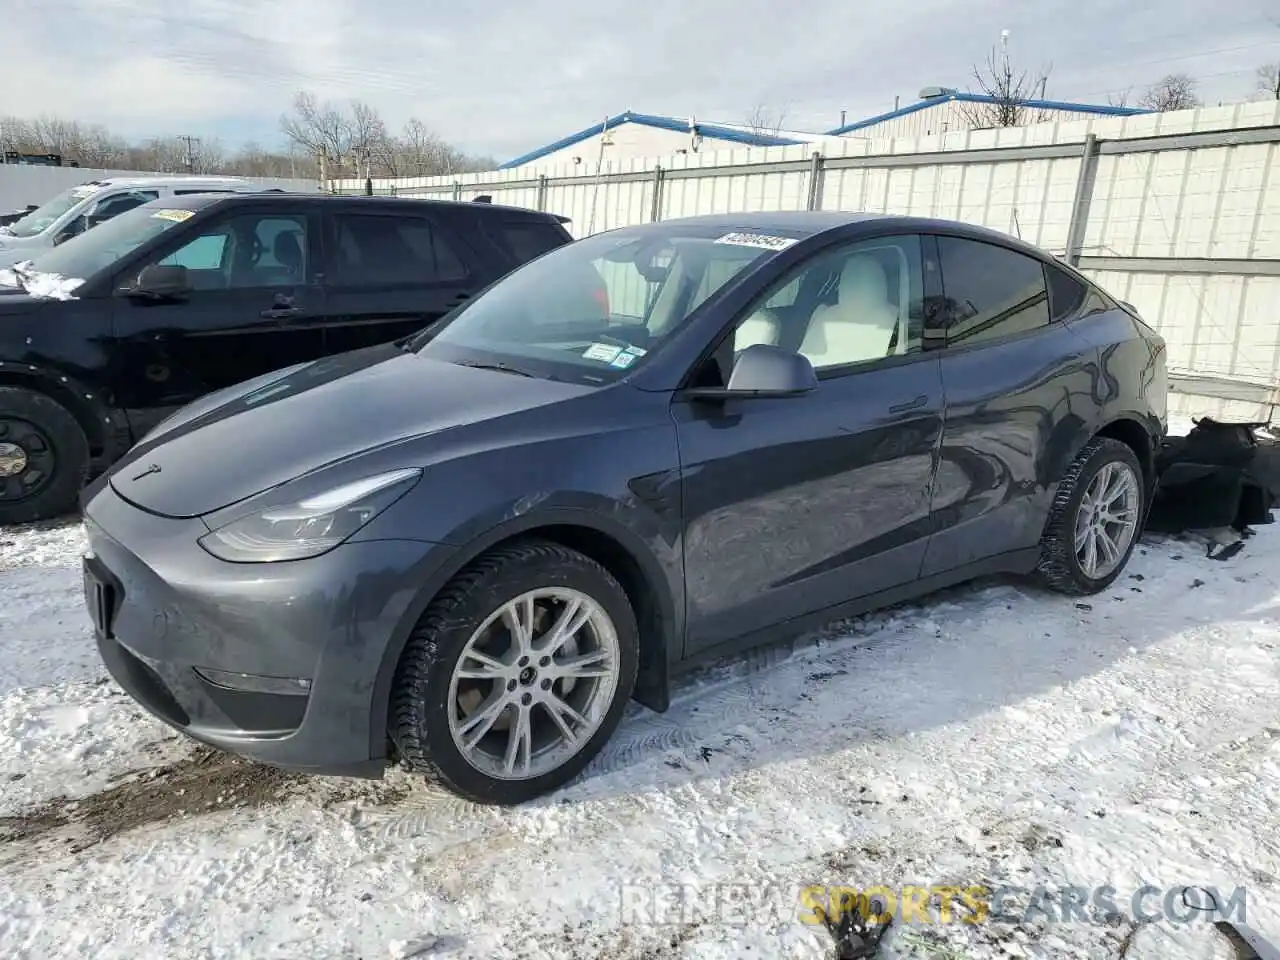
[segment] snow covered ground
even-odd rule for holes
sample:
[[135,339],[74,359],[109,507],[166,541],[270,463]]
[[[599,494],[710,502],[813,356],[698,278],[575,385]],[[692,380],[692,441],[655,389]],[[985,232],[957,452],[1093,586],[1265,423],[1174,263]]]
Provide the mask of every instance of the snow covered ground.
[[[1245,888],[1248,923],[1280,943],[1280,530],[1264,526],[1232,560],[1214,561],[1197,542],[1145,542],[1115,588],[1082,604],[1016,583],[979,584],[828,630],[821,637],[717,667],[686,682],[667,716],[634,709],[609,749],[577,785],[531,806],[508,812],[468,806],[396,772],[380,783],[303,780],[198,751],[132,706],[98,667],[79,591],[79,525],[0,532],[0,957],[131,958],[714,958],[831,956],[827,934],[803,921],[796,891],[805,884],[1043,888],[1045,910],[1015,922],[894,925],[881,957],[1230,957],[1228,944],[1205,920],[1133,922],[1130,897],[1151,884],[1144,909],[1182,908],[1179,887]],[[1118,915],[1057,922],[1066,887],[1113,887]],[[696,888],[705,898],[682,915],[672,898]]]

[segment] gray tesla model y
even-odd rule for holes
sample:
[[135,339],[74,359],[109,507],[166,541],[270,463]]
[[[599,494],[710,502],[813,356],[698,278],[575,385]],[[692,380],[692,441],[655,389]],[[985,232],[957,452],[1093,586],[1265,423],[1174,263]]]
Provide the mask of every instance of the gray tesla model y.
[[1103,590],[1124,568],[1144,520],[1166,411],[1165,343],[1134,311],[1052,256],[998,233],[946,221],[833,213],[760,213],[660,222],[603,233],[546,253],[413,338],[293,367],[209,396],[171,416],[86,491],[85,595],[103,658],[117,681],[155,716],[196,739],[263,762],[323,773],[376,776],[395,759],[478,801],[511,805],[556,788],[579,774],[617,727],[628,698],[664,711],[671,677],[687,665],[986,573],[1034,574],[1051,589],[1080,594]]

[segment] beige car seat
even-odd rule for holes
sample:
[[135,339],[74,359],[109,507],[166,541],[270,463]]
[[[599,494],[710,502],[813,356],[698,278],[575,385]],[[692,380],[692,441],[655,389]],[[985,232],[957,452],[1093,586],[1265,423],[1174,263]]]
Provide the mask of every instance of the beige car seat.
[[894,333],[899,324],[899,310],[889,301],[887,277],[883,268],[873,256],[856,254],[845,263],[839,280],[838,302],[834,305],[821,305],[814,312],[799,351],[817,367],[832,366],[881,358],[889,355]]
[[781,323],[777,314],[771,309],[761,308],[742,321],[735,332],[733,348],[736,353],[750,346],[761,344],[775,346],[779,343],[781,332]]

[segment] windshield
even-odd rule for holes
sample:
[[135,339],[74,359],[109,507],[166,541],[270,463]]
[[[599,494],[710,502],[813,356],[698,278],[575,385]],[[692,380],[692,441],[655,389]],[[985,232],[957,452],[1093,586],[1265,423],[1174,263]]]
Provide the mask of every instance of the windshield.
[[10,235],[17,237],[33,237],[43,232],[68,211],[99,190],[96,186],[86,185],[76,187],[65,191],[10,225],[8,229]]
[[146,242],[193,216],[194,210],[174,209],[148,204],[125,212],[93,228],[34,258],[30,270],[73,278],[86,279],[115,262]]
[[601,384],[616,381],[637,367],[680,328],[696,308],[754,262],[795,240],[789,238],[763,237],[703,227],[672,227],[665,231],[651,227],[613,231],[568,244],[511,273],[446,322],[419,349],[420,354],[457,363],[500,364],[532,375]]

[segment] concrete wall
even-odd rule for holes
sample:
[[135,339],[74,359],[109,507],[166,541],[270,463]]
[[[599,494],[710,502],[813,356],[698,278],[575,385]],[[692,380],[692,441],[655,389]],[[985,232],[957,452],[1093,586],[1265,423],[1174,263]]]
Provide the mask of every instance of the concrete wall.
[[[85,168],[52,167],[18,164],[0,164],[0,213],[21,209],[30,204],[41,204],[62,191],[88,181],[112,177],[150,177],[162,175],[151,172],[108,170]],[[316,182],[311,180],[263,179],[264,184],[289,189],[318,190]]]
[[[377,192],[446,199],[492,194],[495,202],[545,209],[570,217],[577,236],[630,224],[708,213],[812,208],[899,213],[967,221],[1014,234],[1073,261],[1113,294],[1134,304],[1167,339],[1175,382],[1175,412],[1267,417],[1280,398],[1280,102],[1266,101],[1234,106],[1126,117],[1095,116],[1024,127],[872,140],[845,138],[815,165],[810,145],[635,159],[606,164],[602,176],[586,176],[572,167],[552,168],[535,177],[520,169],[464,176],[374,182]],[[343,192],[358,192],[356,182],[343,182]]]

